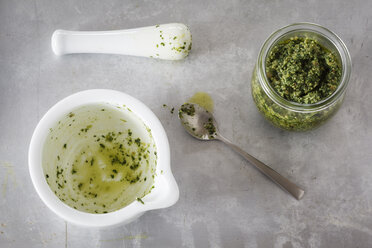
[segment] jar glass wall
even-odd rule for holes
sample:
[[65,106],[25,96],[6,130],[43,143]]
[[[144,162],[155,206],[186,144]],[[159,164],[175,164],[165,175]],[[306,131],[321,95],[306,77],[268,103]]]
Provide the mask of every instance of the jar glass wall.
[[[252,95],[258,109],[264,116],[269,121],[274,125],[283,129],[297,131],[306,131],[318,127],[336,113],[342,103],[351,72],[351,61],[349,53],[345,45],[339,37],[327,29],[318,25],[309,23],[296,23],[280,29],[273,33],[264,43],[261,49],[253,72],[251,84],[252,88]],[[328,50],[335,54],[340,63],[342,72],[340,81],[336,90],[328,97],[318,102],[310,104],[305,104],[289,101],[280,96],[271,86],[266,75],[266,59],[275,45],[293,37],[309,38],[318,42]]]

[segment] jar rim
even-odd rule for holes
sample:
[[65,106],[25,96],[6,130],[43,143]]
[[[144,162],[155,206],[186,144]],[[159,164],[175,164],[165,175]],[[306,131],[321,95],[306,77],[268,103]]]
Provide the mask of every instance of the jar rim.
[[[272,33],[265,41],[261,47],[257,61],[257,75],[260,83],[263,89],[270,99],[274,101],[277,104],[284,108],[299,112],[309,112],[318,111],[327,108],[339,99],[345,91],[349,81],[351,73],[351,60],[349,51],[343,41],[334,33],[328,29],[320,25],[303,21],[302,23],[296,23],[285,26]],[[287,100],[278,94],[273,88],[269,82],[266,73],[266,58],[272,47],[283,37],[294,32],[313,33],[323,38],[331,43],[336,49],[341,60],[342,73],[340,82],[335,92],[333,92],[330,96],[315,103],[307,104],[299,103]]]

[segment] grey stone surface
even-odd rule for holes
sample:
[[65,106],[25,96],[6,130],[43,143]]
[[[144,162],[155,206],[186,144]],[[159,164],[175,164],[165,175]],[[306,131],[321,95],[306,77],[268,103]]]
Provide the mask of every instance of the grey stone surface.
[[[372,83],[371,57],[372,47],[372,2],[368,0],[344,1],[328,0],[290,1],[226,1],[145,1],[21,0],[0,0],[0,222],[0,247],[244,247],[328,247],[372,247]],[[41,116],[59,100],[75,92],[94,88],[108,88],[126,92],[147,104],[161,120],[167,132],[171,146],[172,168],[180,189],[180,200],[171,208],[148,212],[130,225],[104,229],[83,228],[67,224],[48,209],[38,197],[32,185],[28,171],[27,151],[32,132]],[[250,77],[260,46],[269,34],[281,26],[300,21],[310,21],[326,26],[338,34],[347,45],[352,55],[353,73],[343,106],[334,118],[317,130],[304,133],[291,133],[274,128],[261,117],[253,103],[250,91]],[[50,49],[50,36],[55,29],[88,30],[122,29],[169,22],[182,22],[189,25],[193,35],[193,49],[189,57],[183,61],[173,62],[113,55],[76,55],[56,57]],[[197,91],[208,92],[214,99],[216,116],[220,123],[221,131],[247,151],[306,189],[304,200],[297,201],[277,187],[231,150],[217,142],[199,142],[184,132],[175,114],[162,107],[163,103],[177,107]]]

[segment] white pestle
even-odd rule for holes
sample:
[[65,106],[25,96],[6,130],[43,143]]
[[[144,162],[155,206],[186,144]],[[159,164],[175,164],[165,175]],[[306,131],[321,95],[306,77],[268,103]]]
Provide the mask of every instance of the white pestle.
[[51,43],[53,52],[57,55],[80,53],[94,53],[117,54],[138,56],[155,58],[169,60],[179,60],[185,58],[191,49],[192,39],[190,31],[186,25],[179,23],[173,23],[125,30],[101,31],[77,31],[57,30],[52,34]]

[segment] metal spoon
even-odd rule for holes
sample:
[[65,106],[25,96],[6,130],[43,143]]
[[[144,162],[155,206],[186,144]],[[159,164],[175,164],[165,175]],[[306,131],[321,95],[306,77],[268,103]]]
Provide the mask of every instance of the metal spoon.
[[237,146],[233,144],[227,139],[220,134],[215,120],[212,114],[197,104],[187,103],[183,104],[179,110],[179,116],[180,120],[186,131],[194,137],[201,140],[219,140],[225,143],[242,156],[273,181],[297,199],[300,200],[304,194],[304,190],[300,188],[296,185],[275,171],[271,168],[247,153]]

